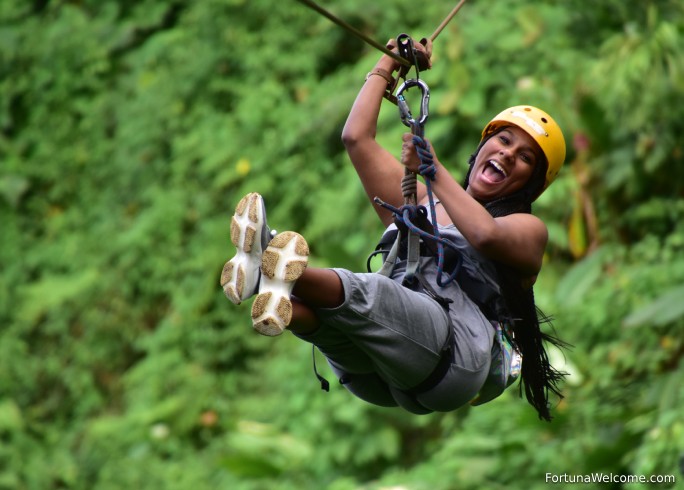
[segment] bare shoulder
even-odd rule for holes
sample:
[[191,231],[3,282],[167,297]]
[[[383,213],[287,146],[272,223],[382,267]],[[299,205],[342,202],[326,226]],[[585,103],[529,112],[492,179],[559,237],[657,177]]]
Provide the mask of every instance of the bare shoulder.
[[548,239],[548,231],[547,227],[543,221],[535,215],[524,213],[515,213],[502,217],[494,218],[498,223],[508,229],[517,231],[516,235],[521,234],[526,235],[535,240],[541,240],[545,244]]
[[503,217],[495,218],[499,229],[499,240],[493,257],[514,267],[520,272],[523,277],[536,275],[540,271],[546,246],[548,241],[548,229],[542,220],[531,214],[516,213]]

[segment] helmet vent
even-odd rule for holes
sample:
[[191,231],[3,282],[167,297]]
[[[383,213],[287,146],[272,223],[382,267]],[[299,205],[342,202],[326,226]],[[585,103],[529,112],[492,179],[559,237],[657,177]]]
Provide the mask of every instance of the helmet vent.
[[548,120],[546,118],[542,117],[541,120],[542,122],[547,123],[548,123]]

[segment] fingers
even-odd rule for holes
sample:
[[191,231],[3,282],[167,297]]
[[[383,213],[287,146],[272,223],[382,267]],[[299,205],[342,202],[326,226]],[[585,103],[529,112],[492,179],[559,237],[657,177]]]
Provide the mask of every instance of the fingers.
[[423,38],[420,42],[414,43],[414,47],[417,53],[417,57],[420,69],[430,69],[432,65],[431,59],[432,49],[432,43],[429,39]]
[[413,142],[413,135],[410,133],[404,133],[402,136],[401,163],[405,166],[410,170],[416,172],[420,163],[415,146]]
[[421,45],[425,47],[427,58],[431,58],[433,46],[433,41],[428,38],[423,37],[419,42]]
[[403,134],[402,135],[402,142],[405,144],[409,143],[408,144],[412,147],[416,146],[413,139],[418,138],[419,144],[421,139],[427,144],[429,145],[430,144],[429,139],[426,138],[419,138],[416,136],[411,133],[405,133]]

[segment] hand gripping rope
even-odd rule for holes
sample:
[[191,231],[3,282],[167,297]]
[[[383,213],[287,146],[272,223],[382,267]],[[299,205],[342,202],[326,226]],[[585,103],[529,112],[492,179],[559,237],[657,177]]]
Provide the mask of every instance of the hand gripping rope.
[[[431,184],[437,174],[429,144],[424,139],[424,128],[428,115],[430,91],[424,80],[418,78],[406,80],[397,90],[397,99],[402,123],[410,128],[420,161],[419,172],[424,178],[428,196],[430,216],[433,232],[430,233],[413,224],[420,214],[426,215],[425,207],[416,205],[417,178],[415,173],[407,169],[402,180],[402,191],[404,198],[404,205],[398,209],[376,197],[373,201],[394,213],[396,221],[402,223],[408,228],[407,263],[404,281],[411,284],[418,270],[420,259],[420,239],[436,242],[438,263],[437,276],[437,286],[444,287],[454,280],[459,271],[461,263],[460,253],[455,254],[458,260],[452,272],[443,281],[444,269],[445,245],[458,252],[457,247],[450,241],[440,236]],[[412,114],[403,93],[411,87],[420,87],[422,94],[419,118],[416,120]],[[379,273],[389,276],[393,269],[403,237],[400,231]]]

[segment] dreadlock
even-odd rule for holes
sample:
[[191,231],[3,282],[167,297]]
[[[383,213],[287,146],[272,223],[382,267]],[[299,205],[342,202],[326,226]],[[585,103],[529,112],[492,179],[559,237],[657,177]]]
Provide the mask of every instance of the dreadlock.
[[[541,331],[541,324],[551,323],[551,319],[536,306],[532,287],[524,288],[519,274],[514,268],[498,261],[494,261],[508,317],[503,319],[511,325],[515,336],[515,340],[523,356],[521,373],[520,394],[524,391],[527,401],[537,410],[539,417],[548,421],[552,419],[549,409],[549,393],[563,398],[558,385],[567,374],[557,370],[550,364],[544,343],[549,343],[560,348],[567,347],[566,343],[555,337]],[[543,188],[547,164],[537,164],[529,181],[523,188],[512,194],[484,204],[485,209],[495,218],[517,213],[531,214],[531,203]],[[469,169],[463,185],[466,189],[477,153],[488,138],[484,138],[469,161]]]

